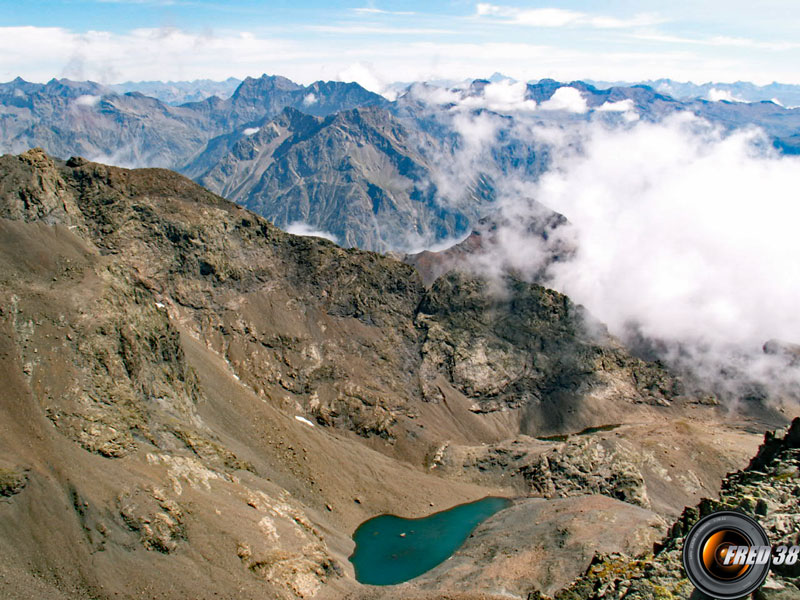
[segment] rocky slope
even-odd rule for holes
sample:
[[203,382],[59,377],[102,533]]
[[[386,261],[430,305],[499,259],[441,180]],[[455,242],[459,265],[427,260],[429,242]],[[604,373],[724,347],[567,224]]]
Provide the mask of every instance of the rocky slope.
[[[0,413],[0,577],[4,598],[85,598],[338,598],[375,592],[353,580],[350,534],[361,521],[383,512],[414,516],[490,494],[539,497],[498,518],[495,538],[504,538],[549,506],[602,505],[611,522],[631,513],[648,533],[671,508],[661,500],[677,489],[693,501],[712,492],[724,472],[742,464],[760,424],[743,422],[682,393],[680,382],[659,365],[634,358],[565,296],[512,278],[499,285],[454,272],[426,287],[415,269],[391,258],[284,233],[261,218],[166,170],[129,171],[74,158],[62,163],[34,150],[0,158],[0,372],[4,385]],[[595,547],[609,552],[636,549],[653,535],[637,529],[604,541],[581,530],[586,561]],[[686,415],[717,432],[705,446],[670,446]],[[433,598],[455,586],[444,578],[416,591]],[[680,476],[692,464],[705,474],[691,488]],[[475,581],[478,589],[492,590],[490,580]]]

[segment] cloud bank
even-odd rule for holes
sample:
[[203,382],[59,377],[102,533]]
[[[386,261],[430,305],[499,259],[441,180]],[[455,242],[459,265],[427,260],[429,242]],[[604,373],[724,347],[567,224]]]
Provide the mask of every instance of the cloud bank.
[[692,117],[684,115],[662,123],[640,123],[630,128],[612,129],[598,123],[590,129],[579,153],[566,153],[536,184],[532,192],[541,203],[565,215],[572,224],[570,233],[578,250],[574,260],[553,266],[554,284],[587,306],[618,333],[634,321],[645,336],[664,340],[714,344],[733,343],[760,347],[769,337],[800,341],[800,313],[796,308],[800,292],[800,238],[795,231],[800,215],[800,203],[793,192],[800,186],[800,158],[777,155],[758,131],[741,131],[726,135]]
[[[800,158],[778,155],[761,131],[753,129],[726,133],[690,114],[682,113],[658,123],[640,121],[611,124],[601,118],[575,123],[567,129],[516,123],[517,134],[528,133],[530,143],[550,146],[550,168],[538,178],[516,170],[508,173],[497,189],[497,235],[490,253],[479,256],[473,266],[492,276],[507,268],[539,279],[545,266],[547,285],[565,293],[609,326],[610,331],[628,343],[641,345],[642,340],[664,360],[713,384],[715,392],[741,397],[754,383],[775,396],[800,398],[800,376],[794,351],[763,353],[762,346],[770,338],[800,344],[800,270],[799,201],[794,191],[800,188]],[[570,221],[546,240],[529,230],[530,223],[542,217],[542,205],[564,215]],[[496,144],[500,138],[485,132],[472,135],[473,145]],[[555,247],[571,249],[571,257],[549,264]]]
[[[800,399],[800,354],[790,344],[800,344],[800,312],[795,308],[800,294],[800,237],[796,231],[800,216],[800,157],[779,155],[763,132],[754,128],[727,132],[690,113],[682,112],[657,122],[640,117],[632,100],[608,102],[589,111],[579,90],[564,85],[549,99],[536,106],[510,81],[484,85],[480,94],[468,86],[446,89],[418,85],[409,95],[438,108],[438,120],[457,135],[453,156],[441,151],[431,161],[440,202],[457,211],[474,205],[473,189],[489,185],[495,198],[484,213],[498,227],[484,239],[487,250],[473,257],[470,267],[493,278],[510,270],[569,295],[607,325],[614,335],[652,357],[658,357],[712,385],[715,393],[737,398],[753,395],[753,384],[777,397]],[[569,222],[542,236],[543,226],[553,215],[552,210],[565,216]],[[788,351],[765,353],[762,346],[770,339],[788,341]]]
[[527,9],[487,3],[478,3],[476,7],[476,16],[481,17],[495,17],[500,23],[545,28],[576,27],[587,27],[601,29],[615,29],[650,26],[665,22],[667,20],[654,14],[641,14],[628,18],[621,18],[599,15],[593,15],[568,9],[548,7],[544,8]]

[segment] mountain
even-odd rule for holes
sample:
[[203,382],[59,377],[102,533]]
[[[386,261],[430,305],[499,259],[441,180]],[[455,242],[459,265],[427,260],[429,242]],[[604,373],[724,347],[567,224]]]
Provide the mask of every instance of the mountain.
[[181,163],[198,150],[217,129],[207,115],[191,107],[174,107],[138,93],[115,94],[96,84],[71,82],[67,80],[52,80],[46,84],[32,84],[17,80],[0,86],[0,102],[4,108],[0,116],[0,149],[4,152],[18,152],[34,146],[43,146],[54,155],[64,157],[76,154],[100,157],[118,164],[146,164],[154,166],[170,166]]
[[231,77],[223,81],[215,81],[207,79],[203,79],[188,81],[151,81],[127,82],[109,85],[110,89],[120,94],[131,92],[138,92],[147,96],[153,97],[167,104],[174,105],[201,101],[213,96],[223,99],[229,98],[240,84],[241,80]]
[[[284,228],[298,222],[303,227],[332,234],[343,245],[381,251],[408,251],[465,235],[484,217],[492,218],[498,187],[513,173],[533,181],[548,168],[551,147],[533,140],[517,116],[502,114],[494,148],[467,166],[458,161],[474,152],[463,115],[482,116],[482,97],[489,85],[506,85],[507,78],[497,77],[447,89],[428,84],[413,85],[392,102],[353,83],[319,82],[304,86],[277,75],[244,79],[228,98],[212,97],[175,106],[136,91],[122,94],[94,83],[53,80],[44,85],[17,80],[0,85],[0,152],[18,153],[36,145],[63,159],[75,154],[124,166],[175,168],[218,193],[260,213]],[[760,126],[783,153],[800,153],[800,109],[789,110],[771,102],[750,103],[680,100],[643,85],[603,89],[578,81],[567,84],[548,79],[523,85],[525,99],[547,104],[564,87],[577,91],[587,110],[537,110],[535,123],[564,130],[598,118],[624,127],[627,117],[656,121],[681,111],[692,112],[727,129]],[[474,101],[466,111],[420,99],[444,93],[448,97]]]
[[587,81],[598,88],[623,87],[634,85],[645,85],[665,94],[681,100],[694,99],[719,100],[726,99],[730,101],[750,102],[775,101],[786,107],[800,107],[800,85],[773,83],[761,86],[748,82],[739,81],[734,83],[708,82],[701,84],[697,84],[690,82],[680,82],[664,78],[655,80],[650,80],[633,83],[627,82],[612,82]]
[[232,96],[224,100],[213,96],[202,101],[173,106],[138,92],[119,94],[95,83],[53,79],[46,84],[32,84],[19,79],[0,86],[0,152],[20,152],[39,145],[54,155],[65,159],[72,155],[83,155],[119,164],[177,168],[183,166],[204,149],[210,139],[246,126],[251,122],[275,116],[286,106],[306,106],[314,114],[325,115],[357,106],[384,103],[383,98],[351,83],[330,82],[301,86],[284,78],[264,76],[257,79],[248,78],[240,84]]
[[605,104],[630,100],[634,108],[640,116],[652,120],[656,120],[680,111],[690,112],[729,129],[757,126],[763,129],[773,140],[776,147],[791,149],[794,145],[785,142],[796,137],[800,131],[800,109],[788,109],[771,101],[739,102],[724,100],[716,101],[700,98],[678,99],[647,85],[617,86],[601,89],[580,81],[567,84],[545,79],[535,84],[527,84],[527,97],[540,102],[550,99],[558,88],[569,87],[579,90],[589,109],[596,109]]
[[[206,187],[266,217],[281,228],[300,222],[330,232],[343,245],[384,251],[416,244],[421,240],[451,237],[462,234],[467,229],[468,215],[446,210],[437,203],[437,192],[430,164],[417,148],[422,144],[435,144],[434,140],[424,140],[425,133],[408,130],[391,112],[378,106],[342,111],[323,119],[287,107],[278,117],[262,124],[250,135],[224,136],[209,142],[207,150],[183,170]],[[476,198],[473,204],[476,208],[486,199]]]
[[[511,513],[498,513],[493,538],[512,540],[544,514],[563,534],[543,539],[529,559],[573,542],[583,547],[557,581],[589,566],[593,547],[613,553],[638,550],[680,512],[677,502],[693,503],[715,491],[725,473],[745,465],[767,423],[759,417],[733,414],[710,399],[695,397],[663,365],[635,358],[581,308],[559,293],[510,277],[496,282],[453,271],[426,287],[413,267],[388,257],[282,232],[261,217],[207,191],[176,173],[159,169],[124,170],[72,157],[64,163],[38,150],[0,157],[0,369],[4,390],[0,410],[0,572],[5,598],[313,598],[389,598],[398,591],[358,585],[349,562],[354,528],[369,517],[386,512],[415,516],[489,495],[519,496]],[[571,528],[568,514],[601,505],[606,519],[629,524],[609,538],[606,529]],[[417,598],[460,597],[457,583],[444,579],[409,588]],[[519,577],[498,553],[486,576]],[[470,592],[490,597],[497,584],[481,579]],[[763,405],[761,415],[780,421]]]

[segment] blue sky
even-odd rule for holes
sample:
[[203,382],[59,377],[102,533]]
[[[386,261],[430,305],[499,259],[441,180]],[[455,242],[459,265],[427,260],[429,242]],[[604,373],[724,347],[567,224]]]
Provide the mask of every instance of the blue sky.
[[16,1],[0,0],[0,81],[19,76],[39,82],[55,77],[88,78],[109,83],[127,80],[243,77],[262,73],[281,74],[305,83],[318,79],[356,80],[376,91],[391,82],[417,79],[483,77],[497,71],[522,79],[540,78],[634,80],[663,77],[699,82],[747,80],[765,84],[774,80],[800,84],[800,5],[795,0],[660,2],[649,0],[519,2],[510,0],[492,2],[363,0],[351,2],[236,0],[224,3],[201,0],[112,0]]

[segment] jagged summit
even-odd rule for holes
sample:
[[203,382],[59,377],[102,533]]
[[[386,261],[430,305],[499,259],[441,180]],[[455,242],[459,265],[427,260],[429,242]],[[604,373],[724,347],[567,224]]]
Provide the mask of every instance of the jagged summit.
[[247,77],[240,83],[233,95],[233,98],[251,98],[260,96],[265,93],[277,91],[290,92],[302,89],[302,86],[295,83],[284,77],[264,74],[259,78]]

